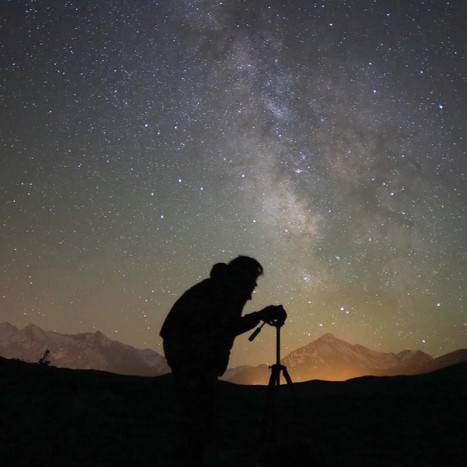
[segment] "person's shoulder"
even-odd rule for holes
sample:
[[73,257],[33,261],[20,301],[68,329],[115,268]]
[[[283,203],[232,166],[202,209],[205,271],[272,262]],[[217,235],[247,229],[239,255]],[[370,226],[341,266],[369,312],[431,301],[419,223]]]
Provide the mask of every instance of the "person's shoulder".
[[201,282],[197,283],[185,291],[180,298],[181,299],[189,299],[195,297],[199,295],[202,295],[209,291],[213,288],[212,280],[208,278],[201,281]]
[[205,279],[197,283],[187,290],[187,292],[195,292],[209,288],[212,286],[212,279],[208,278]]
[[208,302],[214,302],[221,301],[225,300],[225,297],[229,295],[228,291],[229,285],[226,281],[218,279],[208,278],[195,285],[190,289],[186,293],[186,299],[189,300]]

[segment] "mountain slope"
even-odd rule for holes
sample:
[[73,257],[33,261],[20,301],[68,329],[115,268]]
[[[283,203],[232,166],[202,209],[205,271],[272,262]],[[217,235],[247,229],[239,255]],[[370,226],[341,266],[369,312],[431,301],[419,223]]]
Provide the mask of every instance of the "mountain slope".
[[459,364],[460,363],[467,362],[467,349],[460,349],[432,360],[427,365],[423,367],[423,372],[430,372],[440,370],[440,369]]
[[79,369],[93,369],[121,374],[147,376],[162,375],[170,371],[165,359],[154,351],[149,349],[140,350],[128,345],[110,339],[100,332],[71,335],[65,335],[50,331],[44,331],[31,323],[21,330],[8,323],[0,323],[0,356],[19,359],[36,363],[43,355],[46,349],[50,350],[49,358],[52,365],[57,367]]
[[287,366],[289,373],[299,381],[314,379],[324,379],[343,380],[371,374],[373,375],[382,374],[388,375],[393,374],[414,374],[420,372],[424,365],[431,361],[432,357],[420,351],[403,351],[398,354],[373,351],[360,345],[353,345],[339,339],[330,334],[326,334],[310,344],[291,353],[281,361]]
[[[315,379],[337,381],[342,381],[362,376],[369,375],[381,376],[385,375],[414,374],[422,373],[427,365],[434,359],[424,352],[418,351],[405,350],[399,353],[386,353],[374,351],[359,345],[353,345],[337,338],[331,334],[326,334],[315,341],[292,352],[282,359],[281,363],[286,366],[291,377],[294,382],[306,381]],[[250,367],[228,370],[223,378],[228,381],[243,384],[267,384],[270,373],[269,369],[264,364],[254,368]]]

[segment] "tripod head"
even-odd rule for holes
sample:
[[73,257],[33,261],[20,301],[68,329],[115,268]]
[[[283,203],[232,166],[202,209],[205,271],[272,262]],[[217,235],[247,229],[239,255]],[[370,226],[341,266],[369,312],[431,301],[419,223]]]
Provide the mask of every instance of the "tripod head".
[[287,318],[281,316],[280,318],[278,317],[271,320],[265,321],[264,324],[268,324],[271,326],[278,328],[282,327],[285,323],[285,319]]

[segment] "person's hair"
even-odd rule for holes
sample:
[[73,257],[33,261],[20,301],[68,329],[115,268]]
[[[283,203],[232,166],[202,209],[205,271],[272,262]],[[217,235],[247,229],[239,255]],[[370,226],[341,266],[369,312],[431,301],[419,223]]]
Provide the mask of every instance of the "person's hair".
[[238,256],[232,260],[228,263],[228,267],[233,271],[238,272],[244,272],[248,274],[254,275],[256,278],[262,275],[264,272],[262,265],[255,259],[247,256]]
[[215,263],[210,272],[210,277],[213,278],[220,278],[225,277],[228,273],[228,265],[224,263]]

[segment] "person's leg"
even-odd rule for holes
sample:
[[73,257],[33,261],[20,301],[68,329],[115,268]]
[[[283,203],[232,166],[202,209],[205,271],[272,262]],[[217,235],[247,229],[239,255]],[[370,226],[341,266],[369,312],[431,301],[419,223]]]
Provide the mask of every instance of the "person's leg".
[[177,372],[175,386],[176,399],[179,407],[176,424],[177,434],[177,441],[174,452],[174,466],[190,466],[195,467],[204,465],[204,451],[210,436],[213,420],[216,397],[217,378],[207,376],[201,372],[193,372],[191,368],[181,372]]

